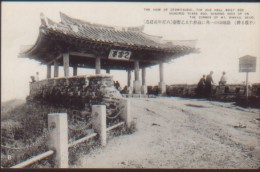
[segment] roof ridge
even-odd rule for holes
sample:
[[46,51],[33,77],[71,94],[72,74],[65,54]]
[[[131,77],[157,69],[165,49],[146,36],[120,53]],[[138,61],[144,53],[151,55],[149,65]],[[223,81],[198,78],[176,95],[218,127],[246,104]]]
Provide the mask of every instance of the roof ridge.
[[[105,28],[108,29],[119,30],[117,29],[120,28],[122,29],[119,29],[121,32],[121,30],[124,31],[141,32],[143,31],[144,27],[144,25],[138,26],[113,26],[102,24],[90,22],[84,20],[73,18],[64,13],[60,12],[61,21],[66,23],[69,24],[73,23],[76,24],[83,25],[87,25],[91,27]],[[69,19],[69,23],[68,21]]]

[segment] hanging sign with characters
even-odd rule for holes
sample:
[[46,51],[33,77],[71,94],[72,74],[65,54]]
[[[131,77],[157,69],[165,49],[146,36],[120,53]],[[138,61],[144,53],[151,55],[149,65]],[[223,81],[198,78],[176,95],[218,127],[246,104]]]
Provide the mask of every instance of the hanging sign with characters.
[[112,49],[111,50],[108,57],[109,59],[124,60],[129,60],[131,55],[131,51],[118,50]]

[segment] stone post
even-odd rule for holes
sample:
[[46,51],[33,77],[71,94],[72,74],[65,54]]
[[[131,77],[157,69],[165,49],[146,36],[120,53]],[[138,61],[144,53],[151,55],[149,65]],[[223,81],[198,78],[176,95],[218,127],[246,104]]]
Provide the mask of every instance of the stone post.
[[92,125],[94,130],[98,133],[100,140],[100,142],[102,146],[106,146],[107,141],[106,126],[106,106],[104,105],[92,105]]
[[68,125],[67,114],[65,113],[52,113],[48,114],[48,119],[49,139],[49,148],[55,150],[54,160],[55,162],[55,167],[62,168],[68,168]]
[[110,69],[106,69],[106,74],[110,74]]
[[130,127],[132,120],[133,120],[131,115],[130,112],[131,111],[130,107],[131,109],[130,104],[130,100],[128,99],[122,99],[121,98],[120,103],[122,107],[123,105],[124,109],[120,115],[121,118],[125,121],[128,128]]

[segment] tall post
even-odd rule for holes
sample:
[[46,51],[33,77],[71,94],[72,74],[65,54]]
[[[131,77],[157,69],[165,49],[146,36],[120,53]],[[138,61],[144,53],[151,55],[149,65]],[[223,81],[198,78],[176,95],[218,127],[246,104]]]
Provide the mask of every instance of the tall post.
[[64,76],[67,77],[69,76],[69,53],[64,53],[63,56],[63,62],[64,72]]
[[246,72],[246,102],[248,102],[248,72]]
[[65,113],[50,113],[52,114],[48,114],[48,120],[49,140],[49,148],[55,150],[55,155],[54,159],[55,163],[55,167],[64,168],[68,168],[68,123],[67,114]]
[[106,106],[104,105],[92,105],[92,115],[91,113],[92,119],[92,125],[94,130],[99,134],[99,138],[102,146],[106,146],[107,140],[106,142],[107,137],[106,132]]
[[59,73],[58,74],[59,70],[58,61],[56,59],[54,62],[54,77],[58,77]]
[[47,67],[47,79],[51,78],[51,64],[48,64]]
[[120,117],[125,121],[128,128],[130,128],[131,124],[133,120],[133,116],[132,118],[130,111],[131,113],[130,100],[128,99],[122,99],[121,98],[120,103],[123,108],[122,113],[120,113]]
[[160,63],[159,66],[160,80],[160,82],[164,82],[164,70],[163,72],[164,68],[163,70],[164,66],[163,63]]
[[135,71],[135,81],[139,81],[139,61],[136,60],[134,63]]
[[96,74],[100,74],[101,68],[101,66],[100,57],[96,57],[95,68],[96,66]]
[[166,94],[166,84],[164,82],[164,67],[163,63],[160,63],[159,66],[160,79],[159,86],[159,94],[164,95]]
[[127,86],[128,94],[132,94],[133,93],[133,89],[131,85],[131,70],[129,70],[131,69],[127,70]]
[[141,89],[139,77],[139,62],[140,61],[136,60],[135,59],[134,64],[135,77],[134,84],[134,93],[139,94],[141,93]]
[[142,85],[141,90],[142,94],[147,94],[146,78],[146,68],[142,68]]
[[127,82],[127,86],[130,87],[131,85],[131,70],[128,70],[127,73],[128,73]]
[[77,76],[77,66],[73,66],[73,76]]
[[142,68],[142,85],[146,85],[146,77],[145,79],[146,75],[146,69],[144,68]]

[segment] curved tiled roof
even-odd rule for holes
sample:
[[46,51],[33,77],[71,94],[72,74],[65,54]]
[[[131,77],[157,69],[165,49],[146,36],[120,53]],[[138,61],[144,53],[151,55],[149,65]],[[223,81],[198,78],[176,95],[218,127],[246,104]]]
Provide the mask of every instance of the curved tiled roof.
[[46,36],[54,40],[62,40],[69,43],[69,40],[75,39],[83,44],[89,42],[97,44],[105,44],[115,46],[119,46],[138,49],[141,50],[145,49],[145,50],[166,52],[171,54],[176,57],[176,56],[180,56],[194,52],[197,52],[197,49],[195,48],[196,40],[180,41],[163,40],[162,37],[149,35],[143,32],[144,26],[130,27],[121,27],[109,26],[100,24],[92,23],[78,19],[72,18],[63,13],[60,13],[61,22],[55,22],[41,14],[41,21],[40,32],[39,36],[35,45],[28,50],[20,54],[20,56],[29,56],[29,58],[34,58],[33,55],[39,56],[39,52],[41,57],[34,57],[39,59],[41,58],[45,58],[44,55],[48,51],[52,51],[52,45],[48,43],[48,39],[46,39]]
[[144,27],[145,26],[133,27],[116,27],[97,24],[92,23],[72,18],[60,12],[61,22],[57,23],[47,18],[46,27],[50,30],[52,30],[56,32],[60,32],[61,34],[74,36],[76,37],[88,39],[94,41],[106,42],[111,43],[116,43],[128,45],[133,45],[140,46],[157,48],[166,49],[173,49],[176,45],[180,46],[184,46],[190,48],[195,48],[196,40],[192,40],[183,42],[179,45],[175,40],[175,43],[171,43],[174,41],[168,41],[162,40],[162,37],[149,35],[142,32]]
[[94,24],[80,20],[71,18],[68,16],[62,13],[60,13],[61,17],[61,22],[57,23],[47,18],[47,20],[46,24],[47,28],[56,32],[60,32],[62,34],[88,39],[94,41],[113,43],[123,44],[128,45],[135,45],[140,46],[153,47],[157,48],[159,47],[163,48],[167,48],[167,44],[161,44],[155,41],[154,42],[154,37],[152,36],[147,35],[141,32],[143,27],[127,27],[123,28],[107,26],[98,24]]

